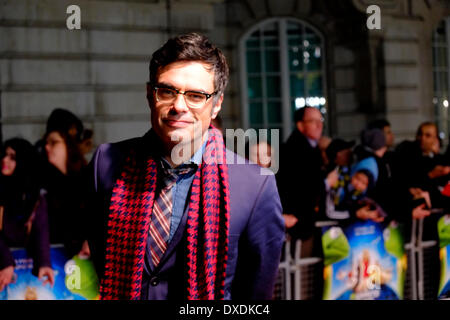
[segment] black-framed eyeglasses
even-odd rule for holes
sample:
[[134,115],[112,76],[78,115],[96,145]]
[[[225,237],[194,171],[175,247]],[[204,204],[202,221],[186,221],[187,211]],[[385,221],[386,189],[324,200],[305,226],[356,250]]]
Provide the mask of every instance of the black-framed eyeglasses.
[[216,92],[211,93],[207,93],[198,91],[183,91],[173,88],[166,87],[164,86],[160,86],[154,85],[153,89],[155,93],[156,100],[159,102],[168,103],[174,102],[178,94],[182,94],[188,107],[196,109],[201,108],[206,104],[207,100],[216,94]]

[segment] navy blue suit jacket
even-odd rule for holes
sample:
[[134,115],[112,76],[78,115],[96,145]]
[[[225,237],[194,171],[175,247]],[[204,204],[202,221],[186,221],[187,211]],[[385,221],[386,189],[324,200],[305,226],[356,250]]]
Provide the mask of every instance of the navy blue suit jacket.
[[[271,299],[282,247],[285,237],[284,222],[276,183],[273,175],[261,175],[261,167],[249,163],[237,164],[237,159],[244,160],[234,153],[234,164],[228,164],[230,191],[230,222],[228,260],[225,284],[225,299]],[[99,277],[103,274],[108,217],[111,193],[126,156],[130,150],[152,149],[151,141],[148,137],[153,131],[149,131],[145,136],[116,143],[99,145],[90,164],[90,221],[89,244]],[[185,230],[187,216],[186,211],[177,230],[158,266],[153,270],[145,267],[142,285],[142,299],[184,299],[186,292],[186,265],[184,252],[186,239]]]

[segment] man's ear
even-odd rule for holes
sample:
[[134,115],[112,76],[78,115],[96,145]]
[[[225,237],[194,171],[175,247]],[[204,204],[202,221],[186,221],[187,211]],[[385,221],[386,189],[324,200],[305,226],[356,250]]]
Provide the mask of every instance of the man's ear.
[[304,126],[302,121],[298,121],[297,123],[296,121],[296,126],[298,130],[299,130],[302,134],[304,130]]
[[214,105],[211,112],[211,118],[214,119],[216,118],[218,114],[221,109],[221,107],[223,100],[224,97],[223,94],[217,99],[217,101]]

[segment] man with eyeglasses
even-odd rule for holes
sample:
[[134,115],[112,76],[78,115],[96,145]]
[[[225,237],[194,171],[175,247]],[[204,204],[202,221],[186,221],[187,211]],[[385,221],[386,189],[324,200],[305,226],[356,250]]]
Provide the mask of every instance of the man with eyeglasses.
[[147,86],[147,97],[151,112],[152,129],[143,137],[112,144],[103,144],[97,150],[91,163],[91,211],[92,220],[89,243],[100,281],[101,299],[271,299],[284,236],[284,227],[277,188],[273,175],[260,175],[261,168],[252,164],[237,164],[237,155],[232,152],[233,163],[226,163],[231,151],[225,149],[221,132],[209,125],[220,111],[228,78],[228,67],[224,55],[204,36],[193,33],[172,38],[153,54],[150,66],[150,80]]
[[322,169],[322,159],[321,152],[318,146],[318,142],[322,135],[323,127],[323,117],[318,108],[307,106],[296,110],[294,117],[296,126],[291,135],[281,149],[279,170],[277,174],[277,181],[283,208],[283,215],[288,233],[293,239],[293,245],[297,239],[302,240],[301,257],[310,257],[317,253],[315,249],[319,247],[314,242],[315,221],[322,217],[326,188],[331,188],[338,181],[338,174],[335,169],[326,176]]

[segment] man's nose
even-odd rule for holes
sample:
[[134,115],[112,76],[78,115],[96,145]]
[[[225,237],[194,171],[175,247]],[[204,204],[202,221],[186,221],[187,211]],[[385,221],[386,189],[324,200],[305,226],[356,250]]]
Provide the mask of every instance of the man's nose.
[[173,106],[176,111],[180,113],[181,112],[185,112],[189,110],[189,109],[187,106],[185,98],[183,94],[177,94],[177,95],[173,103]]

